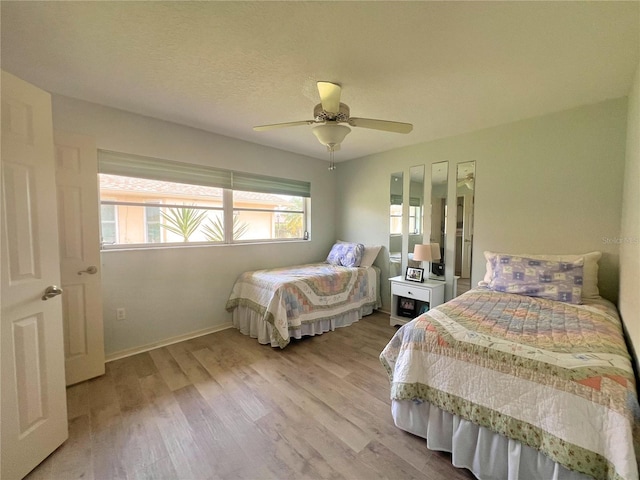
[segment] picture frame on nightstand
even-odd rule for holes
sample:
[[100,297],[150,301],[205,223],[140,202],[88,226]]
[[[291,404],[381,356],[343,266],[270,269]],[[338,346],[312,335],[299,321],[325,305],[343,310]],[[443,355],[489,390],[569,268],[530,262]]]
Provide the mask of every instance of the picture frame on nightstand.
[[412,318],[415,316],[416,308],[416,302],[414,299],[403,297],[398,298],[398,315],[405,317]]
[[416,267],[407,267],[405,276],[405,280],[409,281],[422,283],[424,279],[424,269]]

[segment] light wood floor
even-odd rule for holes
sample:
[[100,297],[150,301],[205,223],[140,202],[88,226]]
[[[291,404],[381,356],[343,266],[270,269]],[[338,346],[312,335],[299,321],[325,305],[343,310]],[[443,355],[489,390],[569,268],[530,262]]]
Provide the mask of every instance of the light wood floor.
[[349,327],[294,342],[283,350],[261,345],[233,329],[220,332],[109,363],[105,376],[73,386],[67,389],[70,439],[29,475],[28,479],[195,479],[437,479],[460,480],[475,478],[467,471],[454,468],[447,454],[428,451],[424,440],[395,428],[390,412],[389,381],[377,357],[395,331],[389,324],[388,315],[376,313]]

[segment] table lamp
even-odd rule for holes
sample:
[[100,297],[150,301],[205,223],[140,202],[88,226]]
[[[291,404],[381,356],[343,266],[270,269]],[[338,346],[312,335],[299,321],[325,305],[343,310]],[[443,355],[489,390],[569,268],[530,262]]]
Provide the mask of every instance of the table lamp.
[[440,252],[440,248],[438,243],[433,243],[431,244],[417,244],[414,246],[413,259],[414,261],[429,262],[429,269],[428,267],[429,277],[431,274],[431,263],[435,260],[439,260],[441,257]]

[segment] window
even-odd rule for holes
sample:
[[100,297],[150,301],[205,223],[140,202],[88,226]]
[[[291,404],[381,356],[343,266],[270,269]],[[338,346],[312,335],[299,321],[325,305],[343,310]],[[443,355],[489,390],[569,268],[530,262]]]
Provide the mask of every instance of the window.
[[118,236],[117,227],[116,209],[113,205],[103,204],[101,206],[101,240],[102,244],[115,244]]
[[[155,207],[147,206],[145,209],[145,243],[161,243],[161,210],[159,206]],[[152,204],[157,202],[148,202]]]
[[303,197],[240,191],[233,191],[233,240],[254,240],[303,238],[305,227],[304,219],[305,215]]
[[402,235],[402,201],[399,203],[392,203],[389,207],[389,232],[392,235]]
[[418,235],[422,233],[421,229],[422,225],[422,206],[416,206],[410,205],[409,210],[409,230],[410,234]]
[[99,151],[99,179],[101,202],[101,221],[103,248],[109,248],[190,243],[223,243],[290,240],[308,238],[307,215],[309,205],[310,183],[255,175],[112,152]]

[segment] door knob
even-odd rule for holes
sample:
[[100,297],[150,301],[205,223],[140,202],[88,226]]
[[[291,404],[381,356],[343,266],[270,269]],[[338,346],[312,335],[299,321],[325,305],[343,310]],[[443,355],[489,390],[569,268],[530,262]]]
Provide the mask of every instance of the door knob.
[[78,272],[78,275],[82,275],[84,273],[90,274],[94,274],[97,273],[97,267],[95,266],[89,266],[86,270],[82,270]]
[[51,285],[45,289],[44,295],[42,296],[42,300],[46,301],[47,300],[63,293],[63,292],[62,288],[60,288],[54,285]]

